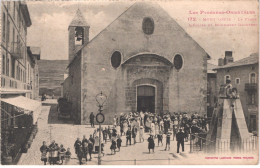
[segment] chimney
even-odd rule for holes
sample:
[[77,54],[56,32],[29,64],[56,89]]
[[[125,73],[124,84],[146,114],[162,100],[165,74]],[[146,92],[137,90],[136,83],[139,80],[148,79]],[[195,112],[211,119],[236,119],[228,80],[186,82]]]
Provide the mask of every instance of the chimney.
[[223,58],[219,58],[218,61],[218,66],[223,66],[224,64],[224,59]]
[[225,55],[224,62],[225,65],[229,63],[233,62],[233,60],[232,51],[225,51]]

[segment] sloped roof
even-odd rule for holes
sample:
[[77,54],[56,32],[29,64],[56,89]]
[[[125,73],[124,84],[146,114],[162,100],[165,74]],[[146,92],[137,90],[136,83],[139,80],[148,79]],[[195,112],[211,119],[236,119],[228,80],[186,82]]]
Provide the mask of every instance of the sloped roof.
[[207,73],[216,73],[216,72],[212,70],[216,68],[219,66],[209,63],[207,63]]
[[80,10],[78,9],[74,17],[69,26],[82,26],[89,27],[89,24],[87,23]]
[[207,54],[207,58],[210,59],[210,57],[202,47],[177,23],[175,19],[170,16],[160,5],[154,2],[136,2],[133,4],[122,13],[113,21],[101,31],[93,38],[87,43],[83,44],[80,48],[74,50],[74,59],[69,63],[68,68],[70,65],[74,60],[75,59],[78,52],[88,45],[89,45],[103,34],[109,31],[110,27],[114,26],[116,22],[118,25],[118,21],[122,23],[123,25],[127,22],[124,20],[122,22],[122,18],[126,17],[130,20],[136,17],[137,16],[145,16],[147,10],[151,10],[155,13],[159,13],[157,14],[165,17],[163,18],[168,21],[166,22],[172,23],[173,30],[184,32],[184,36],[190,39],[195,42],[196,45],[200,48]]
[[215,68],[214,69],[214,70],[228,68],[241,66],[255,64],[259,62],[259,55],[258,53],[254,53],[252,54],[248,57],[242,59],[234,62],[223,66],[219,66]]

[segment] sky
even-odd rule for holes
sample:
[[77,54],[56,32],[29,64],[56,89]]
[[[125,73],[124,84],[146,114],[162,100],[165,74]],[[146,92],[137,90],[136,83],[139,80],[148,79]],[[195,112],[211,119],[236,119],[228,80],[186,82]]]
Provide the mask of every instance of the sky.
[[[209,27],[199,26],[189,26],[195,23],[196,25],[207,24],[219,24],[223,23],[242,24],[258,24],[258,5],[257,1],[239,1],[229,0],[223,1],[217,0],[207,1],[203,0],[199,1],[180,0],[170,1],[153,1],[158,4],[196,41],[211,57],[210,63],[217,64],[218,58],[222,57],[223,59],[225,51],[233,51],[233,56],[235,61],[248,56],[252,53],[258,52],[258,26],[213,26]],[[106,0],[88,0],[84,1],[27,1],[27,3],[32,23],[28,30],[27,44],[30,46],[37,46],[41,47],[41,59],[54,60],[68,60],[68,26],[73,18],[78,8],[80,9],[90,27],[90,40],[114,20],[122,13],[132,5],[136,1]],[[254,11],[256,14],[190,14],[193,13],[203,11]],[[196,22],[187,19],[191,17],[196,18]],[[203,18],[211,19],[215,17],[215,20],[211,20],[203,21]],[[231,19],[231,21],[219,20],[221,19]]]

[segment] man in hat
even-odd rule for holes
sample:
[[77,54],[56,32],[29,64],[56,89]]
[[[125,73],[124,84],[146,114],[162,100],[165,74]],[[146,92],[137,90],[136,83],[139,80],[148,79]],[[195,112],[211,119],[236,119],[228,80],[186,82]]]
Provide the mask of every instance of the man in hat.
[[177,153],[179,153],[179,148],[181,144],[182,147],[182,152],[184,152],[184,141],[185,135],[182,130],[183,129],[179,129],[179,131],[176,135],[177,145]]
[[128,144],[128,140],[130,143],[131,146],[131,128],[129,126],[128,129],[126,133],[126,147]]

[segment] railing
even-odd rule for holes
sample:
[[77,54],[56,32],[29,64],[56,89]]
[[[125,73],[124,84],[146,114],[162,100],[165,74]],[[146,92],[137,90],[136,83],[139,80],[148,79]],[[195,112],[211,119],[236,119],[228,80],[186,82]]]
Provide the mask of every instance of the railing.
[[22,48],[20,42],[11,42],[10,47],[10,52],[13,57],[17,59],[22,59],[23,57],[21,50]]
[[7,88],[9,88],[21,90],[31,90],[31,85],[27,84],[26,84],[23,82],[8,76],[2,74],[1,77],[1,88],[9,89]]
[[241,139],[236,139],[230,142],[230,140],[221,140],[211,141],[206,139],[206,134],[200,134],[194,133],[196,134],[190,134],[190,139],[189,137],[190,143],[190,151],[191,153],[196,152],[215,153],[228,153],[232,152],[239,153],[244,153],[255,152],[258,148],[258,136],[251,136],[249,137],[251,138],[239,140]]
[[257,90],[257,83],[246,83],[245,85],[245,89],[246,91],[253,90]]

